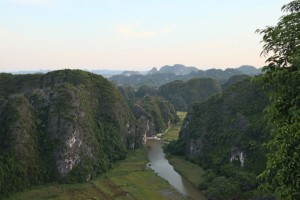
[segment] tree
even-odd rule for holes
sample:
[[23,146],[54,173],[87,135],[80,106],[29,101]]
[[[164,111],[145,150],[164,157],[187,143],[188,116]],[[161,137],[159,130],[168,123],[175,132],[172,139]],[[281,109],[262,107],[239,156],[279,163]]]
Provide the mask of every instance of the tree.
[[279,198],[292,200],[296,199],[300,199],[300,0],[295,0],[282,7],[282,11],[288,13],[282,16],[276,26],[270,26],[257,32],[263,35],[262,41],[264,44],[262,54],[267,55],[271,55],[266,61],[267,65],[263,69],[266,73],[258,79],[263,83],[263,85],[270,90],[271,105],[266,110],[267,116],[272,129],[272,138],[267,144],[270,153],[268,154],[267,169],[258,177],[265,182],[260,188],[274,192]]
[[209,197],[212,199],[219,200],[226,200],[237,199],[241,192],[239,186],[238,188],[238,184],[233,181],[232,179],[221,176],[222,177],[217,177],[209,183],[207,192]]

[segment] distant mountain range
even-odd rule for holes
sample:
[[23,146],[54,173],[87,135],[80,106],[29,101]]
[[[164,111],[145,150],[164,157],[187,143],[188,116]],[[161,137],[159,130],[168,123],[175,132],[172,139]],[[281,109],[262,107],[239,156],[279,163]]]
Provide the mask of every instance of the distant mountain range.
[[166,65],[160,68],[160,71],[156,68],[152,68],[148,73],[144,75],[138,72],[134,71],[129,72],[118,75],[115,75],[109,78],[112,82],[119,86],[127,84],[132,86],[137,89],[143,85],[146,85],[158,87],[164,84],[177,80],[181,80],[185,81],[194,78],[212,78],[217,80],[223,83],[233,76],[238,75],[248,75],[253,76],[262,73],[261,69],[258,69],[252,66],[246,65],[241,66],[235,69],[233,68],[228,68],[224,70],[219,69],[199,70],[194,67],[187,67],[183,65],[178,64],[171,66]]
[[[95,74],[101,75],[106,78],[108,78],[114,75],[122,74],[124,72],[121,70],[105,70],[107,69],[101,70],[90,70],[86,69],[83,71],[87,71]],[[21,71],[12,71],[8,73],[17,74],[45,74],[51,71],[55,71],[53,70],[25,70]]]
[[164,74],[168,74],[173,73],[177,75],[186,75],[191,73],[192,72],[196,72],[200,69],[198,69],[194,67],[187,67],[183,65],[179,64],[176,64],[172,66],[166,65],[160,68],[160,70],[156,70],[158,69],[154,67],[148,73],[149,75],[159,73]]
[[[164,84],[171,82],[175,80],[181,80],[185,81],[194,78],[213,78],[219,80],[220,82],[224,82],[234,75],[248,75],[253,76],[262,73],[261,70],[253,66],[245,65],[241,66],[237,68],[228,68],[224,70],[218,69],[199,70],[195,67],[190,67],[179,64],[176,64],[172,66],[166,65],[161,67],[159,70],[155,67],[148,71],[133,71],[111,70],[85,70],[102,76],[108,79],[117,85],[123,85],[127,84],[131,85],[135,88],[138,88],[143,85],[148,85],[158,87]],[[47,73],[52,70],[33,70],[29,71],[12,71],[11,74],[34,74],[39,73],[43,74]]]

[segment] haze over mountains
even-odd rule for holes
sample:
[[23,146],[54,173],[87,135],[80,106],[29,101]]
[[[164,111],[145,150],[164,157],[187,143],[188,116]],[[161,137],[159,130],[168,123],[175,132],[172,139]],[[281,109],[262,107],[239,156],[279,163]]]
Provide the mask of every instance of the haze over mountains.
[[236,69],[232,68],[228,68],[224,70],[219,69],[199,70],[194,67],[187,67],[183,65],[175,64],[177,65],[171,66],[166,65],[160,68],[159,70],[156,68],[151,69],[147,74],[143,74],[135,71],[130,72],[128,71],[124,72],[121,74],[110,77],[109,80],[110,80],[117,85],[121,85],[128,84],[132,86],[136,89],[143,85],[149,85],[157,87],[175,80],[181,80],[185,81],[194,78],[213,78],[223,83],[231,77],[235,75],[241,75],[243,74],[252,76],[257,75],[261,73],[261,69],[258,69],[252,66],[244,65]]
[[[218,172],[219,168],[234,164],[229,158],[233,157],[240,162],[245,162],[245,167],[238,165],[233,167],[239,167],[239,174],[252,178],[261,168],[248,170],[249,162],[256,165],[248,146],[254,143],[261,147],[261,127],[254,128],[258,122],[252,119],[261,119],[266,102],[256,98],[260,89],[250,81],[251,77],[262,72],[251,66],[242,66],[236,69],[212,69],[204,71],[193,67],[188,67],[181,65],[173,66],[164,66],[159,69],[154,68],[148,72],[125,71],[121,74],[112,76],[108,80],[94,73],[78,70],[61,70],[42,74],[40,70],[37,74],[16,74],[0,73],[0,170],[5,174],[0,177],[0,181],[8,184],[0,186],[0,196],[12,192],[28,188],[28,185],[37,185],[56,181],[69,183],[87,181],[108,171],[113,163],[126,157],[127,152],[135,148],[143,147],[146,143],[146,136],[153,136],[164,131],[179,120],[175,111],[188,111],[188,117],[184,124],[184,128],[177,143],[172,143],[168,148],[171,153],[179,151],[188,158],[192,159],[201,166],[207,169],[213,169],[216,181],[225,174]],[[218,152],[212,151],[206,155],[204,150],[217,144],[219,149],[226,149],[221,156]],[[245,191],[251,191],[251,196],[255,196],[255,189],[256,183],[251,183]],[[231,130],[241,129],[245,126],[246,137],[242,137],[237,130],[233,136]],[[238,149],[244,156],[242,161],[240,157],[234,156],[234,149]],[[205,182],[205,187],[214,188],[210,186],[215,180]],[[220,123],[216,119],[221,112],[224,117]],[[204,149],[203,154],[198,154],[197,149]],[[96,71],[100,73],[111,73],[111,71]],[[229,181],[227,185],[232,186],[236,184]],[[204,189],[210,196],[214,193]],[[214,138],[205,138],[207,133]],[[220,140],[227,137],[225,144]],[[259,152],[261,157],[265,156],[264,152]],[[208,132],[213,129],[226,131],[218,131]],[[234,174],[229,174],[227,178],[234,177]],[[214,158],[222,161],[215,163]],[[194,157],[205,155],[204,160],[200,157]],[[214,165],[207,168],[207,163]],[[262,159],[261,167],[266,161]],[[259,109],[251,109],[256,105]],[[250,137],[252,143],[247,143]],[[237,178],[238,183],[243,181]],[[203,127],[200,131],[197,127]],[[238,143],[246,145],[239,146]],[[15,175],[20,171],[20,175]],[[201,145],[205,142],[206,146]]]
[[[91,70],[87,69],[83,69],[84,71],[88,71],[97,74],[105,76],[103,77],[108,77],[116,75],[120,75],[129,76],[135,74],[146,75],[161,73],[159,74],[164,74],[173,73],[177,75],[186,75],[191,73],[192,72],[197,72],[199,69],[195,67],[186,66],[181,64],[176,64],[172,66],[170,65],[165,65],[159,68],[155,67],[148,71],[147,70],[139,71],[116,70],[104,69],[95,69]],[[250,74],[252,75],[261,73],[261,69],[255,67],[250,65],[242,65],[242,66],[235,68],[226,68],[229,69],[236,69],[246,74]],[[7,73],[18,74],[25,74],[42,73],[46,73],[54,70],[28,70],[16,71],[12,70]],[[209,69],[207,70],[200,70],[201,71],[206,71],[211,70]],[[213,69],[219,69],[217,68],[210,68]]]
[[[79,1],[57,0],[2,0],[0,6],[0,200],[44,200],[87,199],[110,200],[121,199],[151,200],[164,199],[175,200],[300,200],[300,15],[300,0],[230,1],[164,1]],[[250,63],[264,68],[258,68],[240,63]],[[109,66],[105,70],[101,66]]]

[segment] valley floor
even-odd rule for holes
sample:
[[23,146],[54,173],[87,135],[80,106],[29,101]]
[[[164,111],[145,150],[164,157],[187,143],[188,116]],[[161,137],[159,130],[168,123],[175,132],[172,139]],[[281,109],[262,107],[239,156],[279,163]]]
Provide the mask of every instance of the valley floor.
[[173,127],[169,128],[167,132],[163,134],[161,138],[166,141],[167,141],[171,142],[169,141],[177,140],[179,135],[180,130],[182,126],[184,119],[186,116],[187,112],[185,112],[177,111],[177,114],[180,120],[179,121],[179,122],[171,126]]
[[126,200],[135,199],[139,200],[168,199],[179,199],[177,200],[185,199],[182,195],[169,185],[165,180],[158,176],[150,169],[146,168],[147,159],[145,150],[137,150],[129,153],[126,159],[117,163],[113,169],[103,176],[87,183],[75,184],[51,184],[42,186],[38,186],[32,189],[22,192],[16,193],[3,200],[41,200],[39,199],[48,200],[81,200],[85,199],[96,200],[111,200],[115,199]]
[[[140,200],[150,200],[157,199],[161,200],[168,199],[176,200],[186,199],[167,182],[145,166],[148,161],[145,149],[139,149],[129,153],[126,159],[117,163],[114,168],[104,175],[94,180],[87,183],[73,184],[51,184],[35,187],[29,190],[12,194],[10,197],[3,199],[6,200],[59,200],[81,200],[85,199],[94,200],[129,200],[133,199]],[[186,160],[182,157],[177,156],[168,157],[170,163],[174,166],[174,169],[197,187],[202,182],[202,178],[204,171],[198,166]],[[177,140],[186,112],[177,112],[177,114],[180,118],[180,122],[172,126],[162,138],[167,141]]]
[[[200,166],[188,161],[182,156],[168,156],[168,160],[169,162],[180,175],[184,177],[190,182],[197,188],[198,188],[200,184],[204,182],[203,176],[205,172],[204,171]],[[187,112],[182,112],[178,111],[177,114],[179,117],[180,121],[176,124],[173,125],[166,133],[162,135],[162,139],[169,142],[178,139],[180,130],[182,126],[184,119],[186,116]]]
[[185,160],[183,156],[172,156],[168,158],[169,162],[174,168],[178,173],[184,177],[190,182],[197,188],[198,188],[200,184],[204,182],[203,176],[204,176],[205,171],[199,166],[189,161]]

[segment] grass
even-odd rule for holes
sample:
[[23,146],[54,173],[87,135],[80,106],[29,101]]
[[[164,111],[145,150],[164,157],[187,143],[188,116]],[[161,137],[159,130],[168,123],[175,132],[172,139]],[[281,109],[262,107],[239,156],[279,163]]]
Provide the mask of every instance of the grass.
[[198,188],[199,184],[204,182],[204,180],[203,176],[205,172],[201,167],[189,161],[185,160],[183,156],[170,156],[168,159],[170,164],[172,164],[172,165],[177,172],[183,176],[188,180],[196,187]]
[[92,200],[117,200],[146,199],[144,200],[158,199],[162,200],[167,199],[184,199],[184,197],[172,187],[168,183],[168,182],[158,176],[151,170],[146,168],[147,158],[145,149],[141,149],[130,152],[126,159],[117,163],[112,170],[101,177],[87,183],[71,184],[64,184],[60,185],[55,183],[36,187],[32,189],[25,191],[12,194],[13,195],[3,200],[81,200],[85,199]]
[[164,134],[163,134],[161,138],[166,141],[170,141],[177,140],[179,135],[179,132],[182,126],[184,119],[186,115],[186,112],[184,112],[178,111],[177,114],[178,115],[180,120],[179,121],[179,122],[175,124]]
[[[168,159],[169,161],[173,166],[176,171],[183,176],[188,180],[196,187],[198,188],[199,184],[204,182],[203,176],[205,172],[204,171],[201,167],[191,162],[184,159],[184,157],[180,156],[170,156]],[[178,140],[179,133],[183,123],[184,119],[186,116],[186,112],[179,112],[178,110],[177,115],[179,116],[180,120],[177,124],[173,125],[166,133],[162,135],[162,139],[168,141]]]

